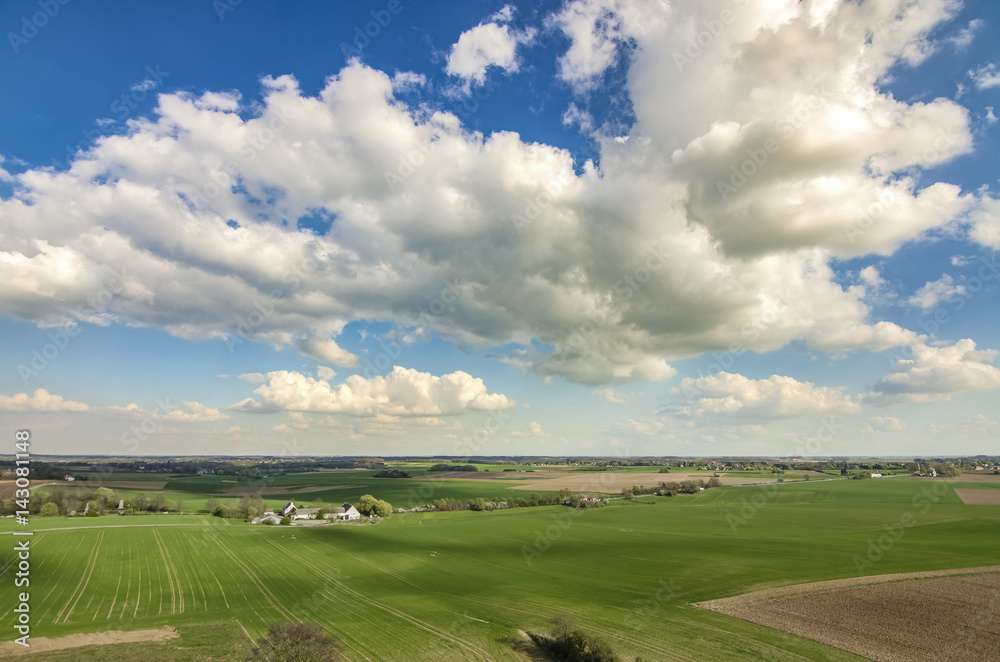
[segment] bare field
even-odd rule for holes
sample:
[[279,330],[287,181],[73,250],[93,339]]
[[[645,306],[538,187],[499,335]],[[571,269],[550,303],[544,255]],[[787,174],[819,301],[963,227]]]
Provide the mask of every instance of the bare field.
[[696,606],[813,640],[881,662],[907,662],[911,660],[1000,659],[1000,639],[996,635],[1000,622],[1000,566],[863,577],[807,584],[765,590],[734,597],[700,603]]
[[32,636],[30,640],[30,647],[24,647],[12,641],[0,642],[0,656],[6,657],[55,651],[86,646],[129,643],[157,642],[177,638],[179,635],[173,627],[165,626],[158,629],[131,631],[110,631],[98,633],[82,634],[74,634],[52,639]]
[[[537,490],[554,491],[565,489],[582,492],[616,492],[636,485],[655,486],[662,482],[676,482],[699,479],[707,481],[714,475],[710,472],[683,473],[673,473],[667,474],[653,473],[582,472],[570,475],[564,473],[553,474],[551,478],[544,478],[534,475],[525,479],[530,483],[510,488],[520,490]],[[771,483],[776,483],[779,478],[734,476],[719,473],[719,479],[722,485],[741,485]],[[785,474],[784,479],[799,477]]]
[[331,490],[367,487],[367,485],[354,484],[350,485],[316,485],[299,487],[291,486],[278,486],[263,488],[259,488],[246,486],[238,487],[231,487],[227,488],[221,492],[222,495],[231,496],[238,496],[249,493],[264,496],[283,494],[299,494]]
[[975,473],[964,473],[959,477],[943,479],[947,482],[979,482],[992,483],[1000,485],[1000,475],[995,475],[991,473],[986,473],[979,472]]
[[994,489],[956,488],[953,491],[957,494],[964,504],[969,505],[977,505],[1000,506],[1000,490]]
[[118,490],[160,491],[166,486],[166,481],[87,481],[75,482],[59,481],[50,486],[59,489],[87,489],[94,490],[101,487]]

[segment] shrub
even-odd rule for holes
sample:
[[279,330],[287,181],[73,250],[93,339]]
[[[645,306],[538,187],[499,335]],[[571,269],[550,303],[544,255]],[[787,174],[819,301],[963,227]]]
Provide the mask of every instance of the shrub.
[[278,524],[283,525],[290,525],[292,519],[288,516],[283,516]]

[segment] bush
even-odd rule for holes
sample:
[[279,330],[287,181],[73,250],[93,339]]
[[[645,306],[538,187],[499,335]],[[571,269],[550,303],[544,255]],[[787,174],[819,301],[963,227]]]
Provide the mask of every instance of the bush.
[[270,626],[267,635],[261,636],[247,659],[251,662],[338,662],[341,658],[337,638],[325,635],[321,626],[311,623],[302,623],[286,622]]
[[39,514],[43,517],[50,517],[59,515],[59,509],[57,504],[52,502],[42,504]]
[[291,523],[291,518],[288,516],[283,516],[278,524],[283,525],[290,525]]

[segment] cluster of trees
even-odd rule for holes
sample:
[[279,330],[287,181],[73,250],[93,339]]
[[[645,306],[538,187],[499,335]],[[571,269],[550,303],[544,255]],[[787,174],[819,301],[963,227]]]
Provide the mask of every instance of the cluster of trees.
[[441,498],[433,501],[430,505],[436,510],[445,511],[469,510],[476,511],[488,511],[513,508],[521,508],[556,505],[570,505],[577,508],[594,508],[606,505],[606,499],[588,500],[577,494],[573,494],[568,488],[556,493],[532,493],[527,497],[490,499],[481,497],[472,499]]
[[[116,511],[121,496],[117,491],[104,487],[93,489],[74,490],[54,489],[34,493],[28,504],[29,513],[45,517],[58,516],[83,515],[85,510],[87,516],[94,517],[103,515],[110,511]],[[124,502],[126,515],[144,511],[157,512],[178,510],[183,506],[159,494],[151,498],[144,494],[140,494]],[[12,498],[3,501],[0,505],[0,515],[10,515],[21,509]]]
[[267,634],[258,638],[248,658],[248,662],[337,662],[343,659],[340,652],[338,639],[334,636],[325,635],[321,626],[313,623],[287,621],[287,622],[270,625]]
[[386,478],[409,478],[410,476],[407,472],[400,470],[392,469],[394,470],[382,470],[376,473],[375,473],[373,477]]
[[701,479],[680,481],[665,482],[661,482],[656,486],[648,487],[644,485],[635,485],[630,489],[626,488],[622,490],[622,496],[627,499],[633,498],[637,495],[644,494],[655,494],[661,496],[674,496],[678,494],[688,494],[697,492],[700,488],[707,489],[721,486],[721,482],[718,477],[712,477],[707,482]]
[[567,618],[556,618],[553,633],[548,635],[531,633],[529,637],[543,655],[550,660],[561,662],[618,662],[618,658],[609,644],[604,640],[576,629],[572,629]]
[[392,505],[386,501],[377,499],[369,494],[361,496],[357,509],[361,514],[370,516],[387,517],[391,515],[393,511]]
[[216,498],[210,498],[206,503],[207,509],[212,515],[223,518],[240,518],[249,520],[261,516],[267,507],[262,496],[258,495],[244,494],[235,506],[230,504],[225,503]]
[[463,465],[457,465],[446,463],[441,463],[430,466],[430,471],[435,472],[458,471],[462,471],[475,472],[479,470],[477,466],[471,464]]

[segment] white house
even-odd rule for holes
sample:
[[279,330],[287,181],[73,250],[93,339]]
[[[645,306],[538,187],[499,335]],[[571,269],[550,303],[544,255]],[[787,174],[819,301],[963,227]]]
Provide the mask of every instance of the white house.
[[348,521],[359,520],[361,516],[360,512],[352,505],[348,503],[344,503],[342,507],[329,508],[324,517],[327,519],[335,519],[341,521]]

